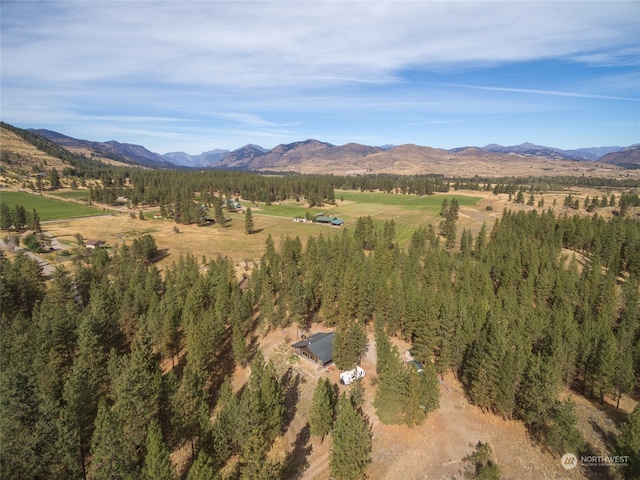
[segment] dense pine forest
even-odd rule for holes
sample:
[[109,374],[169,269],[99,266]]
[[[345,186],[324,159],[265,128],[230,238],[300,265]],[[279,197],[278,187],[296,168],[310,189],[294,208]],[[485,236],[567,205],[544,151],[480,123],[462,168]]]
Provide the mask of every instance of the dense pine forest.
[[[276,328],[296,323],[303,329],[318,321],[336,327],[335,364],[344,370],[356,365],[367,347],[366,329],[376,331],[379,382],[375,402],[377,416],[386,423],[418,424],[438,405],[437,375],[452,371],[460,378],[471,402],[496,415],[522,420],[536,439],[558,453],[583,447],[572,400],[557,399],[562,386],[599,400],[632,392],[640,369],[640,318],[638,297],[640,272],[640,224],[632,219],[576,216],[557,218],[552,212],[505,212],[489,232],[484,229],[475,237],[465,230],[461,250],[446,249],[433,226],[418,227],[405,250],[396,245],[392,220],[376,231],[365,217],[352,233],[308,239],[305,245],[297,238],[267,239],[266,251],[245,289],[241,289],[230,261],[222,257],[208,261],[205,269],[195,257],[183,256],[161,274],[137,248],[122,246],[110,256],[104,249],[76,262],[73,272],[59,269],[48,284],[36,263],[22,254],[2,259],[2,478],[174,478],[167,455],[179,445],[189,444],[193,462],[186,478],[216,478],[232,458],[231,478],[281,478],[286,465],[268,459],[269,448],[282,431],[286,411],[283,392],[287,382],[249,341],[258,326]],[[353,478],[342,471],[361,473],[366,467],[367,421],[358,414],[358,393],[341,399],[319,382],[312,433],[324,436],[333,430],[332,470],[337,478]],[[423,376],[405,367],[396,348],[388,341],[393,335],[412,343],[415,358],[426,366]],[[234,362],[251,365],[250,383],[238,393],[232,392],[229,376]],[[639,461],[632,439],[638,430],[637,420],[619,440],[619,450]],[[365,441],[359,466],[345,466],[344,452]],[[160,370],[160,360],[173,362],[186,347],[185,368]]]
[[[505,193],[514,204],[527,204],[531,209],[505,210],[490,228],[458,231],[458,201],[443,201],[439,225],[417,225],[407,245],[397,242],[394,221],[362,216],[354,225],[335,234],[274,239],[268,234],[263,255],[245,282],[239,282],[234,262],[225,257],[205,259],[183,254],[161,271],[155,263],[159,247],[149,233],[112,249],[74,256],[71,269],[58,268],[50,280],[26,253],[0,254],[0,435],[0,474],[2,478],[295,479],[303,463],[294,451],[284,460],[271,453],[291,421],[295,403],[293,375],[267,359],[256,345],[258,335],[295,324],[302,333],[320,327],[336,330],[333,355],[337,369],[351,370],[374,345],[377,353],[373,407],[379,422],[414,427],[439,408],[439,380],[452,373],[462,383],[467,399],[488,414],[523,422],[535,442],[555,455],[583,451],[586,442],[577,426],[576,405],[567,392],[599,402],[634,394],[640,374],[640,222],[626,211],[640,204],[637,194],[600,195],[580,201],[568,194],[562,216],[545,207],[541,192],[568,186],[632,187],[626,181],[555,177],[518,179],[450,179],[439,176],[341,176],[261,175],[246,172],[145,170],[105,165],[68,152],[38,135],[2,124],[70,166],[61,172],[64,182],[88,188],[90,201],[110,205],[125,197],[132,208],[152,205],[181,224],[200,223],[210,208],[222,219],[222,204],[236,198],[255,203],[295,199],[312,206],[336,203],[336,188],[421,196],[460,189]],[[362,383],[341,391],[325,377],[315,385],[307,432],[331,444],[330,469],[333,479],[362,479],[372,456],[371,419],[364,414]],[[613,453],[630,457],[621,474],[633,479],[640,471],[640,406],[621,427]],[[37,211],[0,204],[0,229],[42,229]],[[499,467],[490,461],[490,447],[479,442],[469,460],[499,479]],[[47,179],[23,187],[38,190],[61,186],[57,170],[48,168]],[[238,390],[232,386],[232,375],[237,366],[249,366],[249,381]],[[406,363],[394,341],[407,342],[420,371]],[[168,457],[178,450],[189,452],[186,464],[178,473]],[[250,208],[245,209],[245,234],[255,233]],[[599,208],[617,207],[612,218],[599,215]]]

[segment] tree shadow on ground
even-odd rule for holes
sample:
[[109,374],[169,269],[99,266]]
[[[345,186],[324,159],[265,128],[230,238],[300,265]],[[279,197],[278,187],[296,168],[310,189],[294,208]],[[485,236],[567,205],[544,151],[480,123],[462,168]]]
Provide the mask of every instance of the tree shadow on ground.
[[312,447],[310,444],[310,428],[309,423],[306,423],[296,437],[296,439],[292,444],[293,449],[288,453],[282,472],[283,478],[294,480],[302,478],[304,471],[309,467],[308,457],[311,453]]
[[603,454],[598,452],[591,443],[587,442],[584,448],[584,452],[578,456],[579,465],[585,477],[591,480],[615,480],[619,478],[615,473],[612,467],[605,465],[588,465],[582,464],[581,459],[583,457],[589,457],[601,455]]
[[284,374],[281,379],[281,384],[284,394],[285,412],[283,418],[282,429],[283,433],[289,427],[295,416],[300,393],[299,388],[301,381],[301,376],[290,367]]
[[573,390],[575,394],[587,400],[592,406],[606,415],[608,419],[612,421],[618,429],[628,418],[628,413],[624,410],[620,408],[617,408],[608,401],[609,397],[605,397],[604,403],[601,403],[600,399],[586,394],[579,390]]
[[593,429],[596,434],[601,437],[605,445],[608,452],[613,452],[615,449],[617,444],[616,439],[616,434],[611,431],[607,431],[593,419],[589,419],[589,423]]
[[232,377],[235,370],[236,364],[233,353],[232,342],[228,338],[223,344],[219,353],[216,355],[214,364],[215,366],[209,391],[210,398],[212,399],[210,406],[212,409],[217,402],[217,398],[220,392],[221,387],[225,377]]
[[158,249],[156,254],[150,259],[149,263],[153,264],[158,262],[164,259],[169,256],[169,251],[168,247],[163,249]]
[[247,347],[247,363],[249,363],[250,364],[253,360],[259,349],[258,339],[258,335],[252,334],[249,340],[249,344]]

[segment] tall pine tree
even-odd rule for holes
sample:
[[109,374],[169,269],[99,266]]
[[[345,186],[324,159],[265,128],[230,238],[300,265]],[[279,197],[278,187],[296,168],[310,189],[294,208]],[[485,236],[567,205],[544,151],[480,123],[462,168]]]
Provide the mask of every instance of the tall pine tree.
[[371,461],[372,437],[369,423],[360,411],[356,410],[344,392],[338,400],[337,415],[332,431],[332,443],[329,463],[332,477],[343,480],[359,480],[365,478],[365,472],[368,465]]

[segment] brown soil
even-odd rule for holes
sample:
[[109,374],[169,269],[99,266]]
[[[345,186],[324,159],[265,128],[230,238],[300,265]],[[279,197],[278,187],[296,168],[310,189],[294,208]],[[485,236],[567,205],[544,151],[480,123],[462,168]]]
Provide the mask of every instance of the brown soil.
[[[377,418],[372,403],[375,393],[375,353],[372,332],[369,336],[369,350],[361,365],[366,370],[364,412],[372,425],[373,441],[372,463],[366,472],[370,480],[403,480],[463,478],[464,457],[472,452],[474,444],[480,441],[490,443],[504,479],[553,479],[616,478],[616,473],[601,467],[579,467],[573,470],[564,470],[558,456],[554,457],[548,450],[532,441],[523,424],[514,420],[505,420],[492,414],[484,413],[466,400],[461,386],[451,373],[447,374],[441,387],[440,408],[430,413],[422,425],[414,427],[381,424]],[[340,373],[335,369],[324,370],[304,359],[293,360],[289,347],[298,337],[297,326],[267,332],[259,341],[259,346],[266,358],[272,360],[281,374],[290,369],[294,377],[299,378],[297,398],[294,415],[285,433],[283,447],[289,451],[287,477],[291,479],[329,480],[330,435],[322,444],[319,438],[309,437],[307,425],[313,391],[319,377],[327,377],[337,385]],[[603,407],[580,396],[573,394],[580,420],[579,425],[592,452],[602,455],[610,451],[611,441],[617,433],[618,424],[635,405],[635,401],[625,396],[619,412],[609,403]],[[248,380],[248,370],[236,370],[233,388],[238,389]],[[402,354],[409,347],[405,342],[393,339]],[[315,326],[314,331],[322,330],[321,326]],[[341,390],[348,388],[340,385]]]

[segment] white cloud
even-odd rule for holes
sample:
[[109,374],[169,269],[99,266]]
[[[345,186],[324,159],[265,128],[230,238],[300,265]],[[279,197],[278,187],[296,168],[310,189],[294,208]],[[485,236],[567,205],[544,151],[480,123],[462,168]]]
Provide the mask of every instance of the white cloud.
[[[321,133],[346,140],[377,135],[372,129],[381,125],[380,135],[399,125],[445,125],[496,115],[554,112],[582,98],[591,105],[608,101],[625,106],[621,100],[637,100],[640,57],[639,23],[640,5],[637,1],[610,2],[448,1],[375,2],[363,1],[242,2],[222,1],[54,1],[3,1],[1,19],[2,50],[1,93],[3,120],[29,127],[45,126],[73,136],[102,140],[108,137],[145,145],[156,150],[229,148],[251,142],[273,144]],[[544,69],[550,59],[564,71],[536,72],[537,65],[526,65],[533,70],[501,71],[502,67],[539,61]],[[496,69],[496,77],[488,81],[483,75],[488,66]],[[574,67],[590,74],[561,76]],[[609,71],[610,65],[631,67]]]
[[3,77],[31,79],[43,76],[59,82],[148,81],[177,84],[247,87],[300,84],[314,86],[348,81],[367,82],[388,82],[396,80],[398,70],[411,68],[431,70],[467,68],[474,64],[519,61],[546,58],[566,58],[599,63],[614,62],[619,55],[637,49],[637,21],[640,5],[635,2],[315,2],[90,2],[53,2],[53,8],[40,10],[41,3],[3,8]]
[[623,101],[640,102],[640,98],[624,97],[578,92],[573,92],[549,90],[523,88],[495,87],[475,85],[457,84],[450,84],[449,87],[475,90],[479,90],[499,92],[516,93],[551,96],[568,97],[572,97],[588,99],[605,100],[616,100]]

